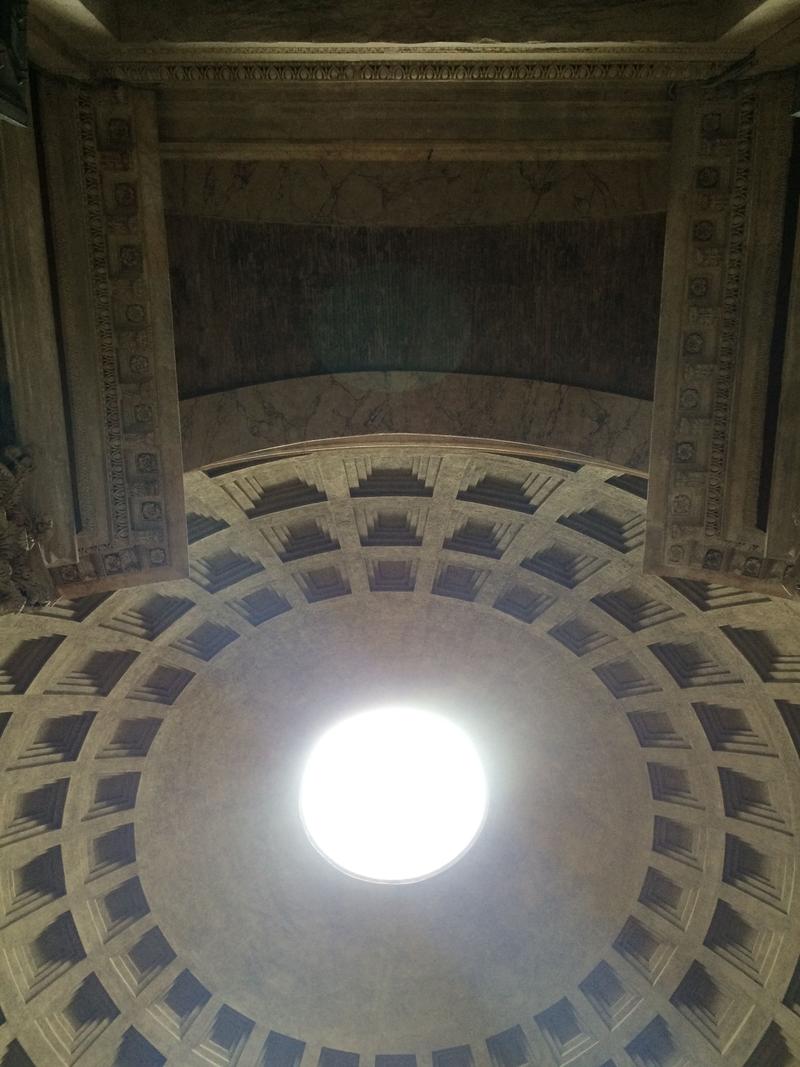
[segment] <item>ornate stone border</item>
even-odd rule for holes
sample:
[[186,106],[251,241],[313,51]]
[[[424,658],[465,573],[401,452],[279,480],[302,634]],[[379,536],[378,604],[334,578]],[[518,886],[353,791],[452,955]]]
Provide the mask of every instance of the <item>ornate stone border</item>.
[[48,258],[43,215],[39,209],[40,177],[33,131],[0,124],[0,316],[16,437],[33,458],[33,467],[26,481],[24,499],[30,512],[51,518],[53,526],[44,549],[48,563],[72,563],[77,557],[74,506],[56,328],[48,268]]
[[797,595],[792,559],[770,557],[756,515],[761,463],[763,428],[789,150],[793,77],[784,75],[728,85],[710,92],[683,90],[677,111],[671,198],[669,206],[656,386],[646,566],[651,572],[701,578],[715,575],[780,595]]
[[692,81],[714,76],[742,57],[742,49],[722,48],[717,45],[676,47],[668,45],[549,44],[521,45],[517,43],[473,44],[271,44],[249,45],[236,44],[188,45],[166,43],[152,46],[122,46],[111,52],[98,52],[92,57],[100,75],[137,83],[187,83],[219,80],[228,82],[295,81],[348,81],[544,82],[561,81]]
[[49,80],[43,83],[43,135],[58,280],[68,388],[67,405],[74,432],[77,491],[80,520],[78,564],[54,568],[56,584],[77,594],[183,575],[187,566],[182,497],[182,477],[168,270],[161,198],[154,98],[150,93],[122,88],[98,89]]
[[151,84],[218,81],[231,82],[369,82],[373,81],[466,82],[631,81],[685,81],[702,80],[720,72],[726,64],[712,61],[682,62],[676,60],[643,62],[583,61],[578,60],[518,62],[477,61],[414,61],[378,60],[363,62],[330,59],[318,62],[284,61],[207,62],[153,62],[117,61],[100,65],[99,72],[104,76],[127,82]]

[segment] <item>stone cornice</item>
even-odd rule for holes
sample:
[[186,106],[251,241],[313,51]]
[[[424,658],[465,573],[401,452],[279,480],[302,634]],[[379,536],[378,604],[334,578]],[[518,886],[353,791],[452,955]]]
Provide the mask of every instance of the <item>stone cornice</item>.
[[99,74],[121,80],[148,84],[217,81],[255,82],[272,81],[426,81],[470,82],[635,81],[696,81],[716,75],[742,56],[741,50],[692,45],[626,44],[461,44],[445,45],[329,44],[323,45],[278,43],[266,45],[168,45],[124,47],[105,54],[94,53],[93,59]]

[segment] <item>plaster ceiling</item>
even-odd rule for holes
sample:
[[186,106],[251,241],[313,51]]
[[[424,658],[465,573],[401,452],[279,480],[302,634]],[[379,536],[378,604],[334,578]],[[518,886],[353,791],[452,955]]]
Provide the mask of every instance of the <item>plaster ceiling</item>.
[[[734,589],[642,577],[643,481],[594,467],[568,468],[483,454],[410,447],[386,451],[346,449],[187,478],[192,567],[189,580],[54,605],[38,614],[3,620],[2,848],[0,993],[9,1065],[119,1067],[210,1063],[226,1067],[338,1067],[387,1067],[496,1065],[655,1067],[788,1064],[800,1033],[794,839],[800,783],[800,633],[794,606]],[[392,695],[437,706],[468,727],[484,753],[492,793],[487,826],[470,852],[451,869],[415,886],[381,886],[350,879],[327,864],[308,842],[297,819],[296,792],[304,751],[333,717]]]

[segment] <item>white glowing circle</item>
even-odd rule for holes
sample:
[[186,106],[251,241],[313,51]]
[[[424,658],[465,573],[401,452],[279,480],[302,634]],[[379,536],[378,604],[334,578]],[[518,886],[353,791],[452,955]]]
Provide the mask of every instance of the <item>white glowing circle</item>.
[[476,748],[461,728],[439,714],[406,707],[386,707],[357,714],[339,722],[325,733],[312,750],[303,773],[300,792],[300,818],[313,845],[333,865],[350,874],[366,880],[395,883],[421,880],[449,866],[469,849],[483,826],[487,804],[487,782]]

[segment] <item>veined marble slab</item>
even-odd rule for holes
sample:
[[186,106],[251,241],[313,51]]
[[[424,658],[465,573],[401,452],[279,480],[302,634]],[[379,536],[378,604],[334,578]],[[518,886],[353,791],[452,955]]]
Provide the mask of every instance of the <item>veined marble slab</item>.
[[496,162],[422,162],[388,163],[340,160],[165,160],[162,165],[165,212],[238,221],[295,225],[418,226],[504,225],[568,219],[609,218],[666,212],[668,170],[661,160],[567,160]]
[[591,460],[634,471],[648,470],[652,402],[554,383],[478,375],[413,372],[360,372],[280,381],[188,399],[180,403],[185,470],[190,470],[260,450],[312,441],[385,434],[404,434],[477,439],[580,460]]

